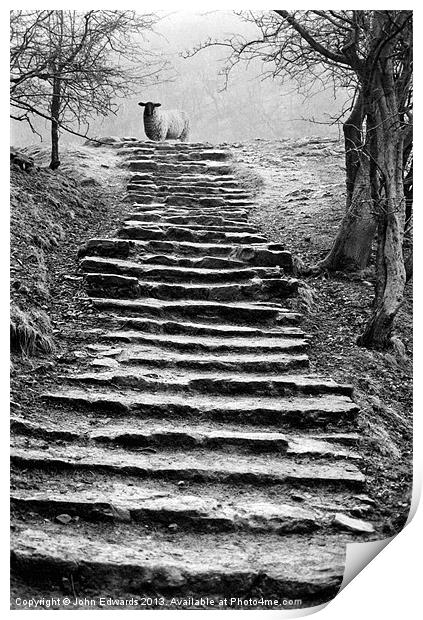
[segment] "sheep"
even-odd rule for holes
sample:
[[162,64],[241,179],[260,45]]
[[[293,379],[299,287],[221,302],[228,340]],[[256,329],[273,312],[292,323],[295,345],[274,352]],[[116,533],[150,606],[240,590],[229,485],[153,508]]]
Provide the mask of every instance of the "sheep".
[[189,133],[189,120],[186,113],[178,110],[159,111],[156,109],[162,105],[160,103],[146,102],[139,102],[140,106],[145,107],[144,114],[144,125],[146,136],[153,141],[162,141],[168,139],[178,139],[181,141],[187,141]]

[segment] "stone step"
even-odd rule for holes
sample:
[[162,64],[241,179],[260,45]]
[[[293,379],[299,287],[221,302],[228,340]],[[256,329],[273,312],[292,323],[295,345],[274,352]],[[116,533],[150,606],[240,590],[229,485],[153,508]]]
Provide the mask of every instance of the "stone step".
[[231,396],[182,394],[169,392],[157,393],[139,392],[127,389],[122,393],[109,389],[70,389],[43,394],[45,401],[108,411],[116,415],[121,414],[163,416],[203,417],[212,420],[274,425],[280,427],[285,425],[319,427],[329,424],[338,424],[351,425],[355,420],[358,413],[358,406],[347,396],[330,395],[305,397],[297,396],[286,398],[250,397],[240,397],[235,400]]
[[179,158],[185,158],[189,157],[195,160],[205,160],[224,161],[230,159],[232,159],[233,155],[229,149],[219,150],[208,149],[206,150],[201,150],[193,151],[187,155],[183,154],[179,155]]
[[113,310],[114,312],[135,314],[146,317],[168,319],[190,318],[201,322],[204,319],[218,318],[230,324],[254,323],[254,327],[258,324],[269,323],[284,325],[298,325],[302,316],[276,305],[250,304],[244,302],[232,303],[224,303],[210,302],[198,300],[194,302],[187,301],[164,301],[152,298],[148,298],[133,300],[128,300],[105,298],[92,298],[92,304],[97,308]]
[[154,176],[154,181],[136,180],[130,180],[127,186],[127,191],[133,191],[137,193],[148,193],[153,188],[160,197],[165,197],[170,195],[196,197],[201,198],[215,197],[224,199],[227,198],[252,199],[252,194],[244,189],[233,185],[229,186],[215,183],[198,183],[194,184],[182,181],[178,183],[158,183]]
[[267,301],[284,299],[295,294],[298,288],[298,281],[294,279],[280,278],[261,280],[257,278],[251,281],[236,283],[218,283],[202,284],[186,282],[174,284],[143,280],[133,277],[107,273],[85,273],[84,278],[89,296],[100,297],[136,298],[146,296],[163,300],[187,300],[220,301],[262,300]]
[[160,151],[167,151],[171,152],[173,151],[198,150],[215,149],[217,145],[205,142],[196,142],[198,143],[191,142],[187,143],[179,142],[157,142],[147,139],[143,140],[133,139],[132,137],[129,139],[123,137],[119,144],[119,147],[136,148],[141,148],[149,150],[153,150],[153,152]]
[[101,320],[106,320],[108,325],[122,329],[139,330],[145,332],[160,334],[183,334],[201,336],[248,337],[254,336],[272,338],[276,339],[281,338],[298,338],[303,339],[307,338],[306,334],[300,329],[296,327],[280,327],[276,329],[268,330],[251,327],[212,323],[200,323],[150,319],[142,317],[106,317]]
[[172,422],[168,423],[152,418],[121,418],[116,421],[108,420],[106,425],[101,417],[91,418],[87,416],[82,417],[76,413],[67,411],[62,420],[57,411],[51,410],[48,418],[36,423],[17,418],[11,418],[11,430],[16,434],[48,441],[55,440],[63,440],[86,444],[90,442],[119,446],[126,449],[146,449],[153,453],[160,449],[186,450],[203,449],[243,454],[272,453],[295,459],[301,458],[326,459],[361,460],[355,449],[359,441],[359,436],[355,433],[344,434],[336,432],[322,434],[314,433],[295,435],[259,429],[251,430],[250,426],[240,424],[236,425],[215,423],[195,420],[188,422],[178,419],[177,430]]
[[132,159],[128,161],[128,169],[135,172],[152,171],[158,174],[174,174],[178,175],[189,174],[200,174],[224,176],[232,174],[233,170],[231,165],[223,164],[207,164],[204,162],[193,161],[192,163],[188,162],[170,163],[164,163],[146,159]]
[[232,259],[213,256],[206,256],[194,258],[190,258],[179,255],[165,254],[145,254],[139,253],[137,256],[134,251],[134,259],[137,264],[150,265],[161,265],[173,267],[181,267],[189,269],[230,270],[239,270],[245,268],[250,268],[255,269],[255,265],[250,265],[242,261]]
[[[196,262],[205,259],[209,262],[217,258],[236,263],[232,266],[237,266],[241,263],[252,266],[281,266],[287,271],[292,271],[292,258],[291,253],[284,250],[271,250],[266,244],[251,246],[220,244],[210,244],[170,241],[148,241],[117,239],[90,239],[79,250],[79,257],[90,256],[98,256],[125,258],[134,254],[145,260],[146,255],[151,262],[153,256],[157,256],[157,261],[162,256],[161,263],[167,259],[169,264],[175,264],[182,255],[187,263],[181,266],[194,266],[206,268],[206,265],[202,265]],[[215,262],[216,268],[223,268],[226,264]]]
[[178,228],[191,230],[194,231],[206,231],[226,233],[249,233],[257,236],[257,230],[255,226],[237,222],[223,222],[219,224],[208,224],[203,222],[197,223],[188,220],[191,218],[183,218],[189,221],[167,221],[159,217],[154,221],[150,219],[145,219],[144,214],[130,213],[123,221],[125,225],[132,225],[139,222],[149,225],[151,223],[154,227],[158,227],[163,230]]
[[129,475],[141,478],[193,481],[267,485],[281,485],[306,488],[314,485],[333,488],[361,490],[364,483],[364,477],[355,464],[348,461],[324,462],[314,460],[297,462],[282,456],[271,457],[267,454],[256,454],[252,457],[248,455],[221,453],[218,460],[214,451],[206,450],[147,452],[128,450],[117,447],[112,449],[94,444],[84,445],[61,441],[52,444],[46,449],[43,440],[26,437],[15,437],[11,451],[12,463],[32,469],[83,470],[106,472],[116,475]]
[[128,156],[132,159],[143,160],[147,159],[161,163],[167,163],[169,162],[173,164],[178,162],[194,164],[198,162],[215,162],[226,161],[232,159],[232,153],[228,150],[214,150],[210,149],[206,150],[176,151],[157,151],[155,152],[149,149],[133,147],[129,149],[120,149],[119,154],[124,156]]
[[291,253],[285,250],[274,250],[265,244],[252,246],[248,245],[223,244],[206,244],[181,241],[135,241],[127,241],[137,254],[141,255],[145,252],[159,254],[170,254],[172,257],[177,256],[183,256],[193,260],[197,257],[205,257],[209,259],[216,257],[239,261],[251,266],[279,266],[283,267],[285,271],[292,271],[292,257]]
[[237,531],[274,532],[280,534],[288,534],[314,531],[327,523],[316,511],[308,510],[294,504],[284,504],[273,502],[259,503],[254,506],[239,501],[229,505],[224,505],[216,498],[177,493],[173,496],[164,497],[159,493],[142,496],[132,488],[122,485],[105,494],[83,490],[67,493],[66,497],[52,489],[47,492],[41,491],[13,491],[10,500],[12,509],[31,512],[53,519],[61,514],[67,514],[74,518],[95,522],[130,522],[137,524],[159,527],[177,526],[179,530],[210,531]]
[[119,231],[118,236],[125,239],[146,240],[164,240],[185,241],[208,244],[212,243],[221,242],[231,244],[251,244],[264,243],[267,239],[256,233],[229,232],[213,231],[198,231],[187,228],[172,226],[166,227],[154,226],[144,226],[135,222],[125,222],[125,224]]
[[184,186],[196,187],[201,186],[207,188],[217,188],[242,189],[242,187],[236,179],[230,175],[223,175],[225,176],[203,174],[195,175],[176,175],[154,174],[148,174],[148,173],[142,176],[135,174],[130,176],[129,182],[141,182],[148,181],[153,182],[159,186],[177,187]]
[[145,211],[143,208],[141,211],[137,210],[134,214],[138,221],[155,222],[160,221],[178,224],[182,224],[186,223],[197,224],[203,223],[208,225],[235,224],[247,222],[248,215],[246,211],[229,211],[223,212],[219,210],[210,214],[205,210],[200,210],[184,209],[179,207],[174,209],[158,209]]
[[[154,142],[156,152],[163,152],[182,151],[180,152],[189,151],[205,150],[209,149],[212,150],[216,149],[218,145],[207,142],[173,142],[166,141],[162,142]],[[228,148],[225,145],[224,148]]]
[[[219,210],[210,211],[204,210],[199,215],[197,209],[184,208],[176,207],[175,209],[155,210],[140,208],[137,207],[124,218],[128,221],[147,222],[149,226],[157,226],[173,225],[191,227],[197,227],[201,226],[208,227],[216,227],[215,229],[230,227],[235,228],[239,231],[257,233],[257,227],[248,222],[246,218],[237,216],[237,211],[234,219],[229,211],[224,217]],[[214,231],[214,228],[209,229]]]
[[310,538],[302,536],[282,537],[277,534],[238,533],[205,534],[199,538],[183,533],[155,535],[154,546],[151,542],[151,534],[138,533],[128,524],[121,523],[118,528],[113,524],[99,528],[93,523],[83,534],[72,526],[65,529],[60,523],[33,524],[29,522],[22,524],[12,536],[12,550],[11,565],[14,574],[31,583],[63,589],[63,576],[72,575],[72,582],[79,591],[105,592],[120,597],[140,596],[150,592],[160,593],[165,608],[179,606],[171,600],[181,596],[180,609],[187,597],[204,598],[203,607],[213,608],[210,598],[218,609],[218,598],[227,597],[228,606],[241,608],[244,597],[300,600],[303,606],[315,605],[331,599],[337,594],[343,579],[346,544],[352,537],[336,535],[332,537],[316,534]]
[[[159,184],[157,187],[160,195],[178,194],[202,197],[210,197],[231,198],[250,199],[251,201],[252,193],[235,186],[230,187],[221,185],[211,184],[181,184],[183,183],[173,184]],[[140,186],[136,183],[131,183],[131,185]]]
[[187,203],[187,205],[195,203],[204,207],[225,207],[226,204],[230,204],[234,201],[245,200],[249,203],[252,202],[251,198],[244,193],[235,192],[232,190],[226,190],[225,195],[218,195],[206,189],[200,193],[188,191],[182,191],[179,186],[177,190],[173,189],[168,190],[167,195],[164,199],[164,204],[169,205],[180,204],[174,201],[181,201],[181,204]]
[[158,205],[163,205],[163,203],[157,194],[154,188],[151,188],[150,192],[147,193],[130,191],[124,196],[123,201],[131,204],[150,205],[150,209]]
[[[251,208],[254,206],[254,202],[250,199],[246,198],[224,197],[226,198],[209,196],[194,196],[190,194],[169,194],[164,200],[164,204],[171,206],[177,206],[199,208],[212,208],[239,207]],[[134,191],[133,196],[138,195]]]
[[308,345],[306,340],[299,338],[269,338],[254,336],[247,338],[190,335],[154,334],[135,330],[131,331],[110,331],[99,334],[98,339],[102,341],[122,342],[136,344],[140,343],[182,351],[192,351],[211,353],[251,353],[258,354],[262,353],[297,352],[304,352]]
[[117,259],[98,257],[86,257],[80,261],[80,271],[91,273],[111,273],[138,277],[145,281],[180,282],[199,282],[203,283],[222,282],[241,282],[251,280],[255,278],[266,279],[281,276],[280,268],[270,267],[258,267],[254,268],[243,266],[237,269],[223,269],[220,263],[215,269],[157,265],[151,263],[145,264]]
[[223,207],[183,204],[185,205],[165,205],[158,196],[143,194],[139,204],[131,198],[133,212],[140,214],[149,214],[161,211],[166,215],[176,215],[185,214],[187,215],[198,214],[206,216],[225,216],[230,219],[233,215],[235,216],[240,213],[248,217],[250,208],[245,206],[239,206],[227,204]]
[[119,359],[122,364],[143,364],[153,368],[175,368],[199,370],[265,373],[272,374],[309,368],[309,360],[307,354],[297,353],[282,353],[274,354],[267,352],[263,354],[247,354],[240,352],[228,354],[215,353],[207,355],[203,353],[180,353],[176,351],[167,351],[161,348],[159,358],[156,350],[147,351],[145,345],[140,347],[135,345],[125,349],[125,355]]
[[276,377],[256,376],[228,373],[201,373],[195,372],[177,373],[165,373],[158,376],[145,375],[143,368],[135,366],[131,368],[115,369],[105,372],[89,372],[66,375],[62,378],[70,382],[80,384],[112,386],[125,386],[144,391],[163,391],[203,393],[243,396],[249,395],[271,397],[286,396],[300,394],[310,395],[333,394],[352,396],[353,389],[351,385],[338,384],[331,379],[316,376],[286,375]]
[[142,188],[130,189],[126,193],[124,200],[145,209],[151,209],[151,204],[155,203],[163,208],[174,210],[178,209],[197,210],[203,210],[209,213],[215,213],[219,214],[221,210],[229,211],[242,210],[249,212],[254,205],[250,198],[242,197],[220,197],[207,194],[195,196],[191,194],[178,194],[170,192],[165,193],[159,192],[154,186],[148,185]]

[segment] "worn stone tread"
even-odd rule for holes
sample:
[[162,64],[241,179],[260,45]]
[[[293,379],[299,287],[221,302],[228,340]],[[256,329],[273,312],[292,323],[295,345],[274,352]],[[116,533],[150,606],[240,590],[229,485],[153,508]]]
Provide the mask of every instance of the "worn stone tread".
[[208,244],[221,242],[231,244],[249,244],[266,243],[266,238],[258,234],[238,232],[204,231],[192,230],[188,228],[180,226],[144,226],[141,222],[131,221],[126,221],[124,225],[119,231],[118,236],[125,239],[144,240],[153,240],[188,241]]
[[91,239],[80,250],[80,256],[92,256],[114,257],[126,259],[131,255],[131,262],[154,262],[171,264],[194,267],[204,267],[208,265],[202,263],[207,262],[215,268],[247,267],[251,268],[260,267],[280,267],[287,271],[292,271],[292,255],[286,251],[274,251],[263,245],[248,246],[220,244],[200,244],[176,241],[148,241],[117,239]]
[[311,485],[338,486],[345,488],[362,489],[365,479],[357,466],[349,461],[324,462],[320,461],[294,462],[290,459],[281,457],[277,458],[258,453],[253,458],[242,454],[221,454],[218,460],[213,451],[198,449],[184,452],[168,450],[155,453],[136,452],[116,447],[101,447],[96,444],[82,445],[68,442],[52,443],[47,448],[39,439],[24,437],[22,441],[16,436],[11,449],[12,463],[17,463],[26,467],[36,468],[79,469],[107,471],[111,473],[132,475],[140,477],[173,479],[180,480],[231,482],[275,485],[280,484],[307,487]]
[[232,336],[237,337],[249,337],[254,336],[272,338],[276,340],[280,338],[297,338],[306,339],[307,335],[298,327],[284,326],[272,329],[262,329],[240,325],[219,324],[215,322],[205,323],[198,323],[182,321],[162,320],[151,319],[143,317],[130,316],[126,317],[110,317],[110,322],[122,328],[137,330],[153,333],[172,334],[182,334],[219,336],[228,337]]
[[[256,235],[255,228],[253,226],[241,223],[228,223],[224,222],[218,225],[202,223],[189,223],[167,222],[160,220],[155,220],[154,225],[164,231],[168,230],[187,230],[195,232],[214,232],[226,234],[229,233],[238,234],[251,234]],[[139,221],[143,226],[147,223],[144,218],[140,218],[136,213],[128,215],[129,216],[122,221],[129,226],[132,226],[134,222],[138,223]],[[150,219],[147,224],[151,222],[153,224]]]
[[281,534],[313,531],[324,525],[330,525],[330,520],[316,510],[306,509],[295,504],[286,504],[279,502],[259,502],[254,506],[238,500],[227,504],[209,495],[201,497],[183,492],[176,492],[173,496],[169,494],[164,496],[161,492],[140,494],[139,490],[129,486],[115,484],[113,489],[106,494],[84,489],[68,493],[65,497],[51,489],[47,491],[22,490],[12,491],[11,498],[12,508],[34,511],[44,516],[54,517],[62,513],[82,518],[89,521],[106,521],[142,523],[152,524],[156,527],[175,524],[183,530],[228,531],[250,530],[260,532],[275,532]]
[[190,335],[158,334],[145,333],[140,331],[122,331],[110,331],[99,334],[100,340],[106,340],[130,343],[144,343],[184,351],[228,352],[233,351],[234,353],[242,351],[256,353],[266,351],[275,353],[288,351],[301,352],[307,348],[309,342],[300,338],[280,338],[253,336],[246,338],[227,337]]
[[352,386],[338,384],[334,380],[316,376],[292,375],[284,375],[272,378],[265,376],[246,374],[223,373],[189,372],[175,374],[167,373],[163,375],[152,377],[145,374],[145,370],[136,366],[132,368],[127,366],[122,369],[99,373],[90,372],[66,375],[67,380],[84,383],[102,384],[107,385],[111,384],[132,387],[142,390],[184,391],[189,390],[193,392],[231,394],[235,395],[258,394],[273,396],[296,393],[315,394],[340,394],[352,397]]
[[[338,458],[359,460],[359,454],[355,452],[361,436],[353,432],[348,433],[337,430],[328,431],[323,433],[312,429],[301,429],[300,435],[296,429],[276,430],[269,430],[268,425],[252,425],[247,423],[178,417],[177,428],[172,422],[152,417],[137,417],[124,415],[106,418],[94,412],[87,411],[83,417],[77,412],[50,407],[36,422],[15,416],[11,418],[11,429],[18,434],[41,438],[64,439],[83,443],[87,441],[114,442],[128,448],[157,447],[185,448],[206,447],[213,450],[238,451],[250,453],[261,452],[270,452],[283,453],[287,456],[319,456],[325,458]],[[304,439],[307,450],[303,451],[297,443]]]
[[128,216],[132,219],[147,222],[163,222],[180,224],[191,223],[196,224],[205,223],[210,225],[217,224],[222,224],[237,225],[247,223],[248,217],[248,212],[244,210],[226,210],[220,209],[213,213],[203,210],[180,208],[172,209],[164,206],[155,210],[142,208],[133,210],[135,211]]
[[135,390],[126,389],[122,392],[115,389],[64,389],[58,392],[48,392],[43,395],[45,401],[104,410],[116,415],[129,414],[146,416],[153,415],[167,417],[172,415],[191,416],[201,416],[211,419],[249,422],[253,424],[290,425],[301,427],[307,424],[311,427],[325,425],[329,423],[349,425],[354,422],[358,412],[358,406],[347,396],[331,395],[303,397],[297,396],[275,398],[256,396],[246,396],[235,399],[230,396],[199,394],[183,394],[176,392],[139,392]]
[[158,280],[176,282],[181,281],[194,282],[218,282],[251,280],[256,277],[261,278],[275,278],[281,275],[280,269],[276,267],[251,267],[243,266],[237,269],[225,269],[221,267],[214,269],[156,265],[149,263],[145,264],[127,260],[97,257],[86,257],[80,261],[80,269],[85,272],[114,273],[125,275],[140,276],[144,280]]
[[113,537],[107,535],[108,530],[93,525],[86,536],[57,524],[45,524],[42,530],[24,523],[12,537],[12,567],[17,574],[26,577],[34,575],[35,580],[46,579],[61,586],[62,575],[75,574],[75,579],[97,590],[105,588],[123,595],[127,593],[142,593],[154,583],[157,592],[180,592],[202,596],[206,593],[233,596],[239,595],[250,596],[290,597],[310,604],[331,598],[337,593],[343,577],[347,536],[321,536],[284,538],[277,535],[263,535],[205,534],[197,539],[183,534],[159,536],[156,532],[154,546],[148,534],[138,534],[129,526],[121,525]]
[[223,301],[258,300],[267,301],[283,299],[292,296],[297,292],[299,284],[297,279],[280,277],[263,279],[255,278],[250,280],[238,282],[219,282],[203,283],[187,281],[173,283],[164,281],[138,279],[137,277],[110,273],[88,272],[84,277],[90,295],[100,296],[137,297],[146,296],[172,300],[182,299],[193,300],[212,300]]
[[323,438],[318,434],[300,435],[262,430],[252,430],[250,426],[239,424],[238,426],[193,420],[189,422],[179,419],[177,428],[154,418],[109,420],[106,426],[97,420],[68,413],[65,419],[58,421],[58,412],[39,423],[12,417],[11,429],[18,434],[48,440],[65,440],[84,443],[88,441],[119,446],[129,449],[152,449],[153,453],[157,448],[180,449],[206,448],[212,450],[237,451],[243,453],[275,453],[294,458],[307,457],[328,459],[360,460],[360,456],[351,446],[357,444],[359,436],[355,434],[345,435],[335,432],[327,434]]
[[241,372],[265,372],[269,374],[273,374],[292,370],[308,368],[309,364],[309,357],[303,353],[273,353],[267,352],[259,354],[236,352],[228,353],[216,352],[212,354],[203,352],[185,353],[172,350],[159,349],[161,355],[157,355],[158,349],[153,347],[149,349],[145,346],[129,345],[118,359],[121,364],[140,364],[155,368],[179,368]]
[[105,427],[92,428],[94,420],[85,421],[68,415],[66,419],[58,424],[54,419],[46,420],[41,424],[13,418],[10,426],[17,434],[48,440],[66,440],[84,444],[91,442],[118,446],[129,449],[148,449],[154,452],[158,449],[186,449],[205,448],[209,450],[221,450],[255,454],[260,453],[275,453],[296,459],[302,458],[346,460],[359,461],[360,455],[348,446],[343,445],[344,437],[338,433],[333,433],[325,440],[312,435],[306,436],[266,431],[255,431],[248,427],[230,428],[208,423],[197,424],[178,421],[178,429],[154,419],[114,421],[109,421]]
[[199,300],[192,301],[168,300],[160,300],[156,298],[139,298],[135,300],[126,299],[91,298],[95,307],[103,309],[109,309],[114,311],[135,313],[145,316],[164,318],[183,317],[195,318],[200,321],[205,318],[216,317],[224,318],[230,324],[237,324],[245,322],[250,322],[254,324],[265,322],[275,322],[280,320],[289,325],[297,325],[301,319],[300,315],[280,306],[243,302],[231,303],[227,302],[221,303]]

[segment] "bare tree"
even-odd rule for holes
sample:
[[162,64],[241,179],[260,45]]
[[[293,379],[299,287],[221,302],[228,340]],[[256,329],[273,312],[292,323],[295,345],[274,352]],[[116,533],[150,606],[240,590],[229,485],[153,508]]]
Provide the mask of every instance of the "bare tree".
[[195,54],[206,47],[218,45],[228,48],[228,57],[223,72],[226,81],[234,66],[243,61],[258,59],[263,62],[265,75],[296,80],[300,91],[306,93],[317,80],[324,85],[351,89],[351,106],[344,127],[347,196],[346,213],[330,253],[316,268],[334,270],[349,267],[359,268],[367,265],[375,232],[378,240],[377,263],[377,282],[374,310],[359,343],[369,347],[384,347],[389,346],[395,317],[402,301],[405,278],[403,255],[403,242],[405,215],[404,180],[404,147],[411,144],[412,61],[412,11],[294,11],[277,10],[263,13],[239,12],[241,18],[256,26],[257,35],[250,38],[234,35],[222,41],[207,40],[186,55]]
[[11,94],[12,118],[32,124],[33,116],[44,118],[51,122],[51,135],[52,151],[50,168],[55,169],[60,165],[59,152],[60,129],[86,137],[89,129],[89,122],[92,116],[114,114],[118,111],[117,99],[128,96],[143,86],[157,80],[166,63],[162,58],[141,48],[138,39],[151,31],[159,18],[153,14],[138,15],[133,11],[106,11],[91,10],[86,12],[41,10],[37,11],[11,11]]

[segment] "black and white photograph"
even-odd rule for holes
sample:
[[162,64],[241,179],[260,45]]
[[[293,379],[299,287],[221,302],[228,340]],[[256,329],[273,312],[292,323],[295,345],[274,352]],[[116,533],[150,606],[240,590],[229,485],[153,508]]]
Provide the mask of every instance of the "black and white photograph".
[[140,2],[136,8],[18,9],[10,10],[10,527],[10,609],[16,611],[267,611],[312,613],[333,600],[348,583],[347,548],[357,543],[382,543],[400,535],[413,510],[413,10],[303,9],[160,8]]

